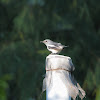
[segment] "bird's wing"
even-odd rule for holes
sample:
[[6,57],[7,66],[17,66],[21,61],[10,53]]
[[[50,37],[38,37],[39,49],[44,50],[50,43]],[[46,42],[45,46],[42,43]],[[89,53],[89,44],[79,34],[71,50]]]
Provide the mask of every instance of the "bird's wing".
[[57,46],[62,46],[62,44],[61,43],[53,42],[52,41],[53,45],[54,46],[59,47]]
[[56,43],[56,46],[64,46],[60,43]]
[[53,45],[51,46],[52,45],[48,46],[48,49],[52,49],[57,50],[60,48],[58,47]]
[[61,44],[62,43],[57,43],[57,46],[67,47],[69,47]]

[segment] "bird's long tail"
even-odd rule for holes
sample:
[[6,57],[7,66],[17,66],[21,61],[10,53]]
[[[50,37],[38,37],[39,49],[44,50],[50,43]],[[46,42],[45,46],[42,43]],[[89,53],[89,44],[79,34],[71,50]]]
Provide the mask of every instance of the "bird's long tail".
[[68,47],[70,46],[65,46],[64,44],[64,47]]

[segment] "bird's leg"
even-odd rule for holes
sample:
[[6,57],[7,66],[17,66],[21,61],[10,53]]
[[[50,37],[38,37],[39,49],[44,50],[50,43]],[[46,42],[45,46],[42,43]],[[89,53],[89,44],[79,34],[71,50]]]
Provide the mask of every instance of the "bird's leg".
[[51,55],[55,54],[53,53],[49,54]]
[[52,53],[49,55],[55,55],[57,53]]
[[50,55],[54,54],[52,53],[48,54]]

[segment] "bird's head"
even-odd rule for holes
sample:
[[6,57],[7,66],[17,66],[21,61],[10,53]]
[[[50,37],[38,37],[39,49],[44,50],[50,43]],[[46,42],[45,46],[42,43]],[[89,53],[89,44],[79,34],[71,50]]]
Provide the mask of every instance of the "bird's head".
[[49,39],[44,39],[46,40],[40,41],[40,43],[44,43],[46,46],[52,43],[53,42]]

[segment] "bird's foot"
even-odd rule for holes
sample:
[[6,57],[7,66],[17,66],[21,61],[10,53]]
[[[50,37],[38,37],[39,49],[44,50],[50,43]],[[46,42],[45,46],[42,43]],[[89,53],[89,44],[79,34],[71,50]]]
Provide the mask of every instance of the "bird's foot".
[[56,55],[58,53],[52,53],[49,55]]

